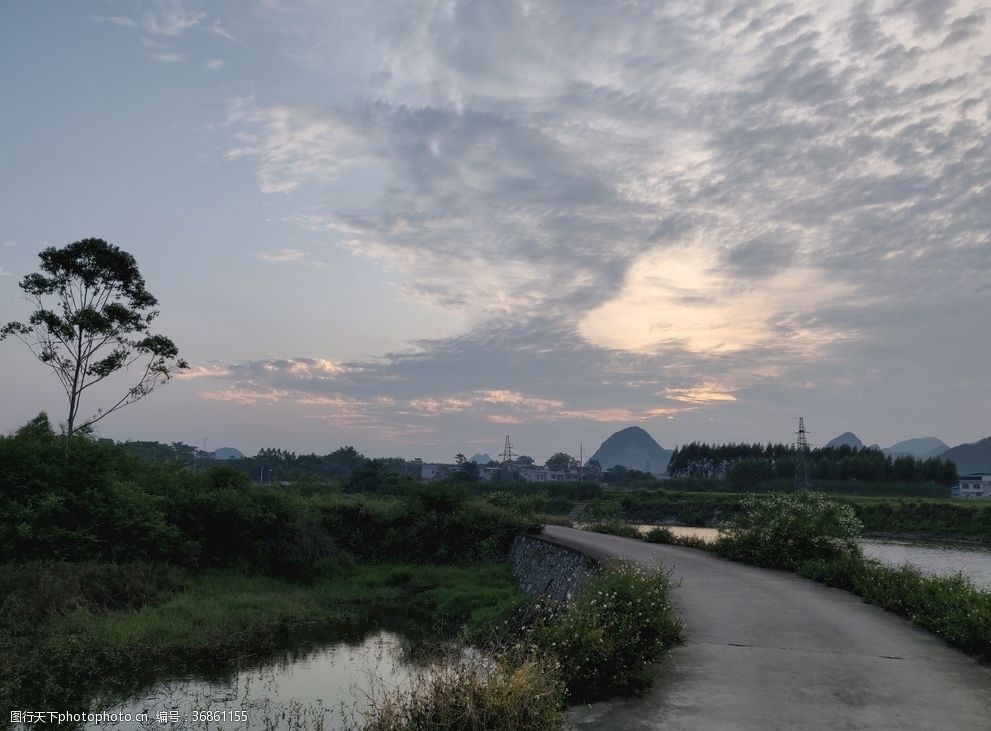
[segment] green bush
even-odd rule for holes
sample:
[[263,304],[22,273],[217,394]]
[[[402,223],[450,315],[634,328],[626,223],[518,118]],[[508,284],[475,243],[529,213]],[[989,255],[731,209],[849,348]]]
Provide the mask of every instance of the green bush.
[[[132,612],[146,605],[157,603],[186,585],[188,579],[182,571],[165,566],[135,561],[125,564],[113,564],[98,562],[65,562],[0,564],[0,669],[0,709],[23,707],[29,701],[42,707],[57,707],[60,702],[84,708],[87,699],[79,686],[93,678],[59,671],[59,661],[46,652],[49,628],[56,619],[79,612]],[[71,648],[60,648],[70,653]]]
[[665,544],[672,544],[676,542],[674,533],[668,528],[661,526],[655,526],[641,536],[647,542]]
[[524,639],[515,650],[554,656],[565,683],[569,703],[590,702],[649,685],[649,666],[661,660],[666,650],[681,638],[681,625],[668,596],[669,584],[666,575],[623,563],[605,571],[586,584],[574,602],[559,605],[547,604],[523,633]]
[[581,526],[584,530],[601,533],[636,539],[642,538],[640,531],[635,527],[618,518],[606,518],[604,519],[597,519],[590,523]]
[[457,506],[449,501],[439,502],[433,501],[361,498],[345,496],[326,496],[314,502],[323,527],[339,547],[362,560],[389,560],[420,561],[450,564],[463,564],[483,560],[501,559],[507,556],[514,537],[522,532],[538,532],[542,526],[535,521],[477,499],[469,500]]
[[715,551],[722,555],[760,565],[783,568],[792,568],[804,561],[860,553],[856,541],[862,526],[850,506],[813,491],[786,494],[748,495],[743,499],[743,509],[730,524],[730,532],[715,543]]

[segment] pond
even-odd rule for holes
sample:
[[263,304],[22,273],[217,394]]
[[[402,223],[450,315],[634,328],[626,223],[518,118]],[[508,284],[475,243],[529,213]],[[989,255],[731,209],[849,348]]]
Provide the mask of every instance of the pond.
[[99,706],[104,714],[118,714],[103,723],[91,723],[85,727],[91,731],[153,729],[176,731],[188,729],[319,729],[330,731],[360,728],[362,714],[371,693],[403,686],[420,662],[411,652],[411,645],[400,633],[378,630],[355,642],[340,642],[314,650],[286,654],[261,666],[242,669],[225,678],[210,680],[191,678],[159,682],[147,691],[122,703]]

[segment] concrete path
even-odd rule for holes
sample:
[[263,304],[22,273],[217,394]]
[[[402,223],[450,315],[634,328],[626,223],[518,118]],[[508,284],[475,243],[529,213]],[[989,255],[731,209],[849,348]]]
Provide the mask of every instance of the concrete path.
[[867,604],[854,595],[785,573],[722,560],[705,552],[548,525],[545,532],[559,542],[602,556],[626,558],[647,566],[662,566],[671,573],[676,585],[673,596],[686,624],[686,645],[675,647],[646,696],[573,709],[568,719],[575,728],[614,729],[794,729],[991,730],[991,670],[905,620]]

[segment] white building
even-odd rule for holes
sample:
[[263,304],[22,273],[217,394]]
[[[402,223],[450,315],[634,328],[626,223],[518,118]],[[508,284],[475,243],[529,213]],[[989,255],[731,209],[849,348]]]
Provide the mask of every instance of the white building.
[[528,482],[567,482],[579,480],[579,472],[566,470],[549,470],[545,467],[534,466],[534,467],[517,468],[516,472]]
[[953,487],[952,493],[954,498],[973,499],[991,499],[991,473],[972,473],[974,474],[961,475],[959,484]]

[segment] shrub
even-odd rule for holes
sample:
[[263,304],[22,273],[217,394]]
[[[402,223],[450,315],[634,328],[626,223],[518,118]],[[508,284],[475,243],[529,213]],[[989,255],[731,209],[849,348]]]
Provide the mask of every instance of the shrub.
[[388,692],[372,699],[370,709],[366,711],[364,727],[367,731],[426,731],[434,729],[450,731],[557,731],[563,727],[564,711],[561,703],[562,686],[559,674],[550,663],[533,658],[517,665],[477,657],[459,658],[414,676],[408,689]]
[[349,555],[338,549],[319,523],[308,522],[306,523],[284,523],[279,527],[275,536],[267,542],[265,553],[268,558],[269,568],[275,575],[293,579],[307,579],[339,572],[353,565],[353,560]]
[[730,533],[715,543],[715,551],[725,556],[761,565],[783,568],[792,568],[804,561],[860,553],[856,541],[862,526],[850,506],[813,491],[786,494],[748,495],[743,499],[742,510],[730,524]]
[[517,650],[553,655],[564,680],[568,701],[574,703],[598,700],[614,694],[644,687],[649,683],[649,665],[660,661],[666,649],[681,639],[681,625],[668,596],[669,581],[665,575],[627,564],[621,564],[603,572],[585,585],[575,601],[568,604],[548,605],[526,629]]
[[643,540],[653,543],[671,544],[676,543],[675,536],[671,530],[662,526],[657,526],[652,528],[642,536]]
[[622,520],[617,518],[606,518],[596,520],[590,523],[583,525],[582,529],[594,532],[610,534],[628,538],[641,539],[642,535],[638,529]]

